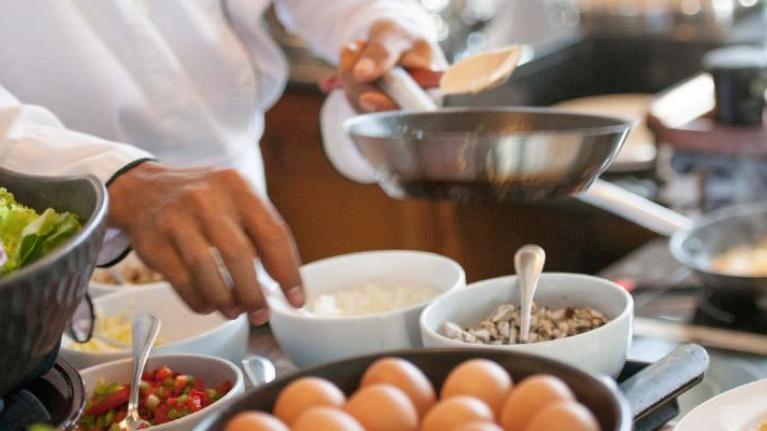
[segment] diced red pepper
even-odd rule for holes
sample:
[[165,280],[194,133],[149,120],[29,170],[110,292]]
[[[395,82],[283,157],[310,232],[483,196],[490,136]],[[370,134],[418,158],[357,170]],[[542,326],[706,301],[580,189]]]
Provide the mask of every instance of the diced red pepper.
[[203,403],[203,399],[201,397],[194,395],[190,395],[186,402],[186,406],[190,411],[195,412],[201,409],[206,403]]
[[182,390],[188,385],[189,381],[189,376],[187,375],[182,375],[184,374],[176,376],[175,383],[175,388],[178,390]]
[[163,381],[168,378],[172,377],[172,372],[169,367],[164,366],[160,368],[155,372],[154,379],[159,381]]
[[[201,410],[231,390],[232,386],[231,382],[226,382],[220,385],[216,389],[206,388],[202,379],[186,374],[175,373],[169,367],[161,367],[153,372],[144,373],[139,400],[139,414],[153,425],[166,423],[194,412]],[[125,418],[130,387],[112,383],[99,393],[107,392],[107,395],[94,396],[88,403],[86,410],[87,417],[98,419],[107,414],[115,416],[113,422],[119,422]],[[107,431],[97,427],[88,429],[80,425],[77,431]],[[215,394],[213,400],[210,394]],[[151,397],[152,403],[147,402]],[[109,393],[110,389],[115,392]]]
[[107,395],[102,399],[94,403],[86,412],[87,415],[92,416],[98,416],[107,413],[109,410],[114,409],[128,402],[129,396],[129,387],[125,386],[117,391]]
[[227,381],[216,387],[216,389],[221,396],[222,396],[230,391],[232,387],[232,383],[228,381]]

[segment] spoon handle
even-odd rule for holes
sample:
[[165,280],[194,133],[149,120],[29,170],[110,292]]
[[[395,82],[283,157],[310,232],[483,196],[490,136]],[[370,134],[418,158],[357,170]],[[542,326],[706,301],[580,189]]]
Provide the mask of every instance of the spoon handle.
[[439,107],[437,104],[415,80],[401,67],[395,67],[380,79],[378,84],[381,89],[396,102],[402,109],[412,111],[422,111],[429,112],[436,111]]
[[139,394],[139,388],[143,372],[151,349],[159,332],[161,324],[158,318],[151,314],[140,314],[134,317],[132,326],[133,344],[133,375],[130,395],[128,407],[128,415],[134,415],[138,420]]
[[545,259],[545,251],[540,247],[536,245],[525,245],[516,252],[514,258],[515,269],[517,274],[520,293],[521,307],[520,341],[524,343],[528,341],[530,327],[531,311],[533,300],[540,276],[543,270]]

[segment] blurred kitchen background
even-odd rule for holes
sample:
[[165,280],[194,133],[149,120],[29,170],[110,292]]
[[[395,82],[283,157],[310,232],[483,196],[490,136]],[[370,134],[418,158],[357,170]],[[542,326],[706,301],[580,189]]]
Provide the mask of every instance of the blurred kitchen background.
[[[479,96],[448,99],[448,105],[528,105],[551,106],[631,117],[637,125],[616,163],[603,178],[686,213],[696,214],[729,204],[767,198],[767,172],[764,161],[767,136],[762,125],[725,125],[714,120],[714,80],[703,69],[703,55],[714,49],[737,44],[763,48],[767,40],[767,14],[764,0],[420,0],[438,25],[441,44],[452,61],[481,50],[517,43],[525,45],[524,63],[504,86]],[[272,17],[266,24],[288,54],[291,65],[291,80],[284,98],[267,114],[267,133],[262,144],[272,199],[293,229],[305,262],[357,250],[402,248],[431,250],[454,257],[464,266],[471,281],[513,272],[512,252],[524,243],[536,242],[548,251],[547,270],[596,272],[657,237],[652,232],[570,198],[532,204],[467,204],[391,200],[376,186],[354,184],[335,172],[323,154],[317,120],[323,97],[316,84],[334,70],[312,56],[300,39],[286,33]],[[762,80],[756,79],[752,84],[763,94]]]

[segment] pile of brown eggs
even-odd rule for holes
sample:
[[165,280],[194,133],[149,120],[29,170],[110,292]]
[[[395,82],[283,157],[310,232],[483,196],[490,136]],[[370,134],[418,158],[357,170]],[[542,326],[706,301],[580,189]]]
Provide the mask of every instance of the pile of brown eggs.
[[421,370],[408,361],[397,358],[384,358],[375,362],[366,370],[358,390],[347,399],[342,391],[332,383],[321,378],[307,377],[295,380],[278,395],[272,415],[255,411],[240,413],[227,424],[225,431],[512,431],[600,431],[599,425],[590,411],[576,400],[570,388],[558,378],[547,375],[531,376],[515,384],[504,368],[489,360],[475,359],[464,362],[451,371],[444,383],[439,398],[430,382]]

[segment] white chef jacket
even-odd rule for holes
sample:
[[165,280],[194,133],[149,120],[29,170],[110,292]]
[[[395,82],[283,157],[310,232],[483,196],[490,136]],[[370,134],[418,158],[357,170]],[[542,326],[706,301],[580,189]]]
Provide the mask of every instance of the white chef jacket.
[[[92,174],[105,182],[126,165],[143,158],[156,158],[164,163],[177,166],[216,165],[236,167],[260,193],[265,193],[262,163],[257,143],[263,132],[265,112],[282,93],[287,75],[287,62],[262,27],[261,17],[271,0],[0,0],[0,166],[22,172],[44,175]],[[430,38],[434,33],[430,19],[415,0],[274,0],[278,18],[292,31],[304,37],[321,57],[334,62],[343,44],[366,35],[369,25],[381,17],[412,21]],[[342,97],[332,97],[338,112],[350,113]],[[327,115],[335,109],[326,107],[323,118],[338,122],[340,115]]]

